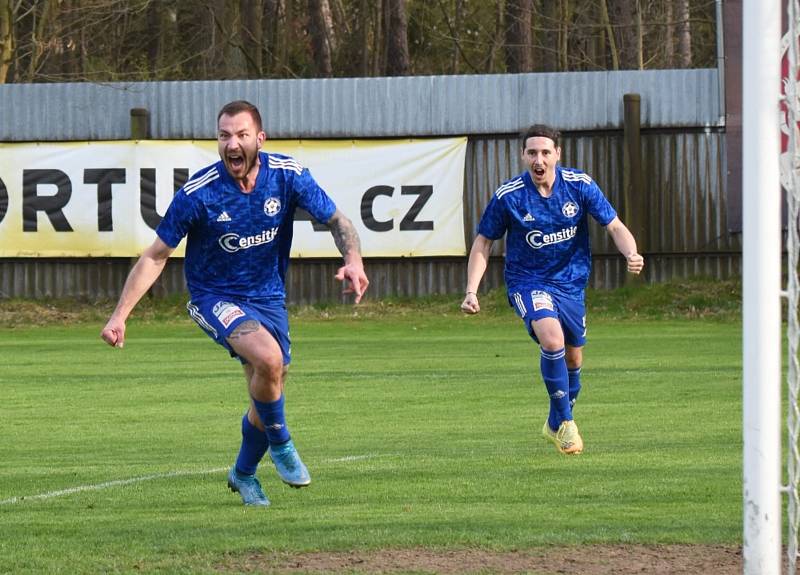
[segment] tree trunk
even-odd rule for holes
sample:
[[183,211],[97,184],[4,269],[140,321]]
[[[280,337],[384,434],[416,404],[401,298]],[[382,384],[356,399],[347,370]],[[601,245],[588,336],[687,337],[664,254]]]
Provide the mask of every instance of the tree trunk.
[[265,54],[265,59],[263,62],[263,71],[264,75],[274,74],[278,67],[279,54],[280,52],[278,29],[279,31],[280,8],[280,0],[264,0],[263,8],[262,27],[263,50]]
[[679,0],[678,5],[678,47],[679,67],[684,68],[690,68],[692,64],[692,48],[690,18],[690,0]]
[[636,0],[635,5],[636,17],[635,21],[636,41],[637,69],[642,70],[644,69],[644,58],[643,35],[642,10],[640,0]]
[[230,79],[246,77],[246,65],[241,43],[235,44],[233,40],[240,28],[240,9],[239,0],[209,0],[209,9],[213,22],[214,31],[211,49],[209,53],[210,59],[209,66],[214,78],[221,79]]
[[451,68],[451,74],[458,74],[460,67],[460,54],[461,50],[460,45],[460,36],[463,24],[464,0],[455,0],[455,10],[453,30],[453,47],[450,70]]
[[80,12],[80,0],[61,0],[58,11],[57,21],[60,29],[57,33],[59,49],[57,54],[59,63],[58,65],[60,78],[65,81],[74,81],[82,79],[82,74],[80,56],[79,32],[82,27],[76,14]]
[[405,0],[386,0],[387,6],[387,28],[386,39],[387,49],[386,72],[388,76],[404,76],[410,74],[410,60],[407,35],[407,21]]
[[333,28],[330,4],[328,0],[308,0],[309,22],[308,28],[311,39],[313,57],[318,77],[332,77]]
[[495,4],[495,21],[494,34],[492,35],[491,42],[486,64],[484,66],[485,72],[491,74],[496,72],[495,63],[497,52],[502,48],[503,42],[503,28],[504,24],[503,11],[503,3],[499,0]]
[[9,74],[9,70],[13,61],[15,51],[14,22],[14,13],[12,4],[12,0],[0,0],[0,84],[6,83]]
[[358,75],[362,77],[368,77],[370,74],[370,56],[371,52],[370,39],[370,24],[372,21],[369,0],[360,0],[359,6],[358,17],[356,20],[358,43],[357,58],[357,65]]
[[664,55],[665,59],[664,68],[673,68],[675,64],[675,27],[673,21],[673,3],[669,1],[665,2],[664,11],[665,28],[664,33],[665,37],[664,44]]
[[263,74],[263,64],[264,42],[263,24],[264,4],[263,0],[240,0],[240,8],[241,20],[240,27],[242,51],[246,62],[247,77],[253,79],[261,78]]
[[557,72],[562,69],[560,56],[562,52],[561,40],[562,36],[563,20],[562,10],[564,0],[538,0],[533,6],[531,45],[531,71]]
[[532,47],[532,0],[506,0],[506,58],[507,72],[514,73],[529,72],[533,70]]
[[560,15],[559,38],[559,69],[564,72],[569,71],[569,32],[571,25],[571,20],[572,16],[569,4],[569,0],[560,0]]
[[611,70],[619,70],[619,54],[616,41],[616,37],[610,19],[607,0],[600,0],[601,10],[601,19],[604,26],[609,47],[609,54],[611,58]]
[[208,65],[208,58],[206,52],[210,49],[209,45],[215,33],[215,28],[209,11],[205,5],[201,6],[180,2],[176,6],[176,26],[178,33],[178,45],[181,51],[181,75],[187,79],[205,80],[211,77]]
[[636,0],[608,0],[610,21],[614,28],[614,35],[619,54],[619,68],[624,69],[634,69],[638,68],[637,34],[635,29],[636,13]]
[[371,76],[383,76],[386,65],[386,43],[384,40],[386,25],[386,20],[384,6],[384,0],[376,0],[372,3],[373,11],[373,32],[371,71]]
[[177,68],[176,58],[178,33],[177,20],[177,12],[175,7],[162,0],[156,0],[149,5],[147,15],[149,35],[146,49],[151,79],[158,80],[168,76]]

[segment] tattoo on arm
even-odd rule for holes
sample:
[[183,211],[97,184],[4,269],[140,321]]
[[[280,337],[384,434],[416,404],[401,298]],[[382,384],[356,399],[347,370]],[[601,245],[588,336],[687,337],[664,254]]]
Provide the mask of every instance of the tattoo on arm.
[[245,335],[258,331],[260,327],[260,323],[255,320],[246,320],[237,326],[233,331],[228,338],[230,340],[235,340]]
[[329,224],[336,247],[343,256],[349,252],[354,251],[359,254],[361,253],[361,247],[358,235],[351,221],[343,215],[329,221]]

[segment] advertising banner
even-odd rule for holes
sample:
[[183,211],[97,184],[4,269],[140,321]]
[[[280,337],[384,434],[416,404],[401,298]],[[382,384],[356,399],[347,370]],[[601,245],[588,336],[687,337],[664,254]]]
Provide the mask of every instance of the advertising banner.
[[[175,191],[197,170],[219,160],[216,141],[145,141],[0,144],[0,257],[136,257],[156,238],[154,231],[165,212]],[[463,196],[466,137],[444,139],[299,141],[267,140],[262,150],[290,155],[310,170],[315,179],[359,230],[364,257],[460,256],[466,253],[463,223]],[[329,231],[301,211],[295,223],[292,257],[339,257]],[[183,242],[174,254],[183,255]]]

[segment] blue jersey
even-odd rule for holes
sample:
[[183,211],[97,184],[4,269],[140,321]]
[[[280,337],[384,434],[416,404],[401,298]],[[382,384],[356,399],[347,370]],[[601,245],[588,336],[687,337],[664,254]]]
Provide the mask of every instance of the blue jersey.
[[618,215],[595,182],[585,173],[556,166],[556,175],[551,195],[543,198],[527,171],[501,185],[493,195],[480,221],[478,233],[494,241],[506,234],[505,280],[509,292],[522,290],[529,286],[536,286],[574,300],[582,300],[591,269],[590,239],[587,214],[604,226],[608,224]]
[[281,300],[285,298],[285,276],[288,265],[293,232],[294,213],[297,207],[303,208],[321,223],[327,223],[336,210],[334,202],[319,186],[310,173],[292,158],[278,154],[259,152],[260,166],[254,189],[249,193],[243,193],[220,161],[198,172],[176,193],[156,232],[167,245],[174,247],[187,235],[184,271],[192,299],[208,294],[224,296]]

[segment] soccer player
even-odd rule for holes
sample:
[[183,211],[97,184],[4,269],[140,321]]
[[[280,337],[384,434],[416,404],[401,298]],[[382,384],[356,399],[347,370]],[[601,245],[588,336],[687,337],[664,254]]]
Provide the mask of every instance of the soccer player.
[[311,478],[295,447],[286,424],[283,389],[290,358],[290,345],[284,281],[289,260],[295,210],[301,207],[330,228],[335,244],[345,260],[335,277],[344,283],[346,293],[353,293],[358,304],[369,284],[362,262],[359,238],[353,225],[315,181],[310,172],[291,157],[260,151],[265,135],[259,110],[246,100],[227,103],[217,115],[219,161],[199,171],[177,192],[156,231],[157,237],[132,268],[115,309],[100,335],[110,346],[124,347],[126,320],[135,306],[161,273],[169,257],[183,237],[187,236],[184,270],[190,297],[187,307],[189,314],[205,333],[242,363],[251,403],[241,422],[242,443],[235,463],[226,478],[231,491],[238,492],[245,505],[266,506],[270,504],[256,476],[256,468],[265,454],[269,454],[282,480],[295,488],[309,485]]
[[584,290],[590,275],[591,259],[588,220],[589,214],[607,230],[617,248],[626,259],[628,272],[639,274],[645,265],[634,238],[591,177],[581,171],[560,167],[559,131],[544,125],[534,125],[521,135],[521,158],[528,170],[504,183],[495,191],[481,219],[469,257],[466,293],[461,308],[464,313],[475,314],[481,310],[476,292],[487,266],[493,241],[507,234],[504,275],[510,304],[522,320],[530,336],[540,347],[540,369],[550,400],[550,412],[542,430],[543,436],[564,454],[579,454],[583,449],[583,441],[573,418],[572,410],[581,388],[582,349],[586,341]]

